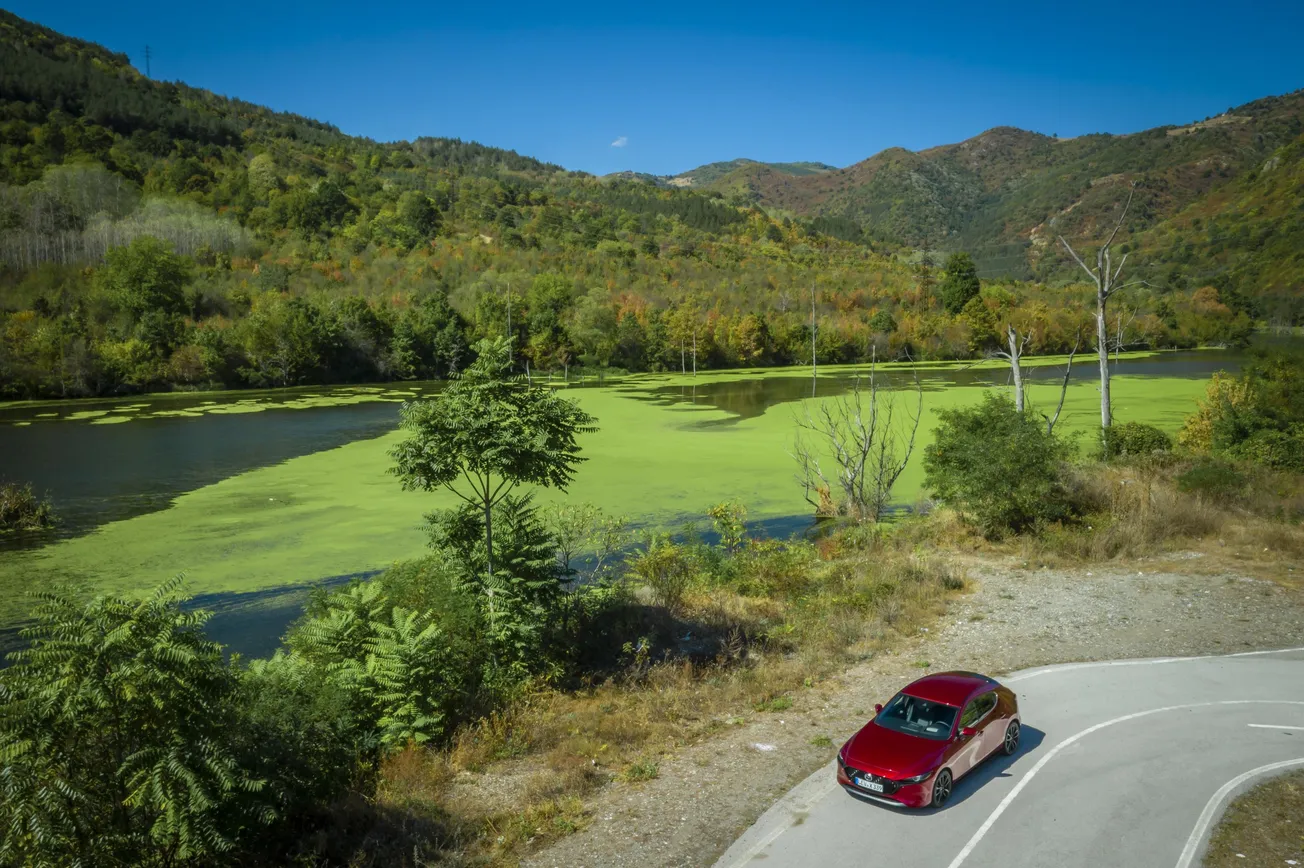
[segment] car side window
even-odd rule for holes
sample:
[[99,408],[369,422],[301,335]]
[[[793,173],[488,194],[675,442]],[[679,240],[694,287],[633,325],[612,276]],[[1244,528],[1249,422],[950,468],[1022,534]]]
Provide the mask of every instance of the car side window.
[[978,697],[968,703],[960,720],[960,727],[966,727],[974,726],[996,706],[996,698],[995,693],[991,692]]

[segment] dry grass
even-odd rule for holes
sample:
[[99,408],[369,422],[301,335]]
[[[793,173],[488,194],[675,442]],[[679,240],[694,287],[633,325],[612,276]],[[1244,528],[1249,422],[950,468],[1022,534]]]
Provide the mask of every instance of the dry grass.
[[[1079,524],[1052,527],[1039,534],[1020,537],[1016,542],[1020,554],[1030,563],[1095,562],[1145,557],[1181,549],[1202,549],[1207,542],[1232,554],[1270,553],[1270,560],[1292,560],[1304,553],[1304,526],[1299,519],[1304,498],[1296,488],[1297,478],[1273,475],[1252,481],[1241,496],[1217,496],[1181,491],[1175,483],[1185,465],[1162,466],[1091,466],[1080,470],[1074,483],[1076,496],[1087,514]],[[1285,486],[1274,491],[1272,479]]]
[[409,749],[385,762],[376,801],[378,810],[407,817],[402,829],[425,838],[415,850],[413,840],[390,864],[409,864],[407,852],[439,850],[440,864],[507,865],[527,849],[580,828],[585,823],[584,798],[602,786],[636,786],[657,776],[660,758],[676,747],[708,737],[754,713],[773,713],[802,705],[806,691],[846,664],[874,654],[929,622],[941,611],[945,596],[965,587],[965,576],[944,560],[902,553],[880,539],[865,546],[835,538],[793,553],[776,547],[750,565],[732,586],[697,585],[683,595],[680,616],[715,641],[710,656],[681,654],[663,648],[656,654],[634,655],[620,674],[576,690],[540,686],[505,710],[461,731],[445,751]]
[[1231,803],[1212,837],[1203,864],[1207,868],[1248,868],[1252,866],[1282,866],[1304,862],[1304,771],[1296,771],[1261,784]]

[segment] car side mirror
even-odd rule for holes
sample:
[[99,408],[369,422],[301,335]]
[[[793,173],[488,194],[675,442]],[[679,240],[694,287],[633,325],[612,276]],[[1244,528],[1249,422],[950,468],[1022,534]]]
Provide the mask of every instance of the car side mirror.
[[876,703],[874,706],[875,712],[876,714],[881,713],[883,709],[883,705],[880,703]]
[[959,737],[966,740],[973,737],[977,732],[975,728],[971,727],[962,727],[959,732]]

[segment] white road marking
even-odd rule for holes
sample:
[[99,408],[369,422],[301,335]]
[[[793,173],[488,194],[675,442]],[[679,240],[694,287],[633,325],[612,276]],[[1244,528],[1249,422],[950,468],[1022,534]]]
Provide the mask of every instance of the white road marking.
[[1258,704],[1280,704],[1304,706],[1304,701],[1266,700],[1233,700],[1169,706],[1130,714],[1100,723],[1074,734],[1058,744],[1042,757],[1002,800],[949,865],[948,868],[958,868],[968,857],[994,824],[1026,786],[1047,763],[1063,750],[1090,734],[1113,725],[1152,715],[1171,711],[1205,707]]
[[1304,731],[1304,726],[1276,725],[1254,724],[1248,724],[1249,727],[1254,728],[1259,728],[1277,730],[1297,730]]
[[1304,646],[1263,651],[1241,652],[1222,655],[1210,655],[1191,657],[1175,657],[1129,660],[1119,660],[1053,665],[1025,671],[1000,680],[1004,684],[1012,683],[1047,674],[1087,668],[1168,664],[1186,662],[1300,652],[1304,652]]
[[[731,864],[735,866],[745,865],[791,828],[791,819],[801,813],[808,813],[829,794],[838,788],[836,780],[836,760],[812,775],[783,798],[779,804],[785,802],[790,813],[785,822],[777,823],[758,841]],[[808,794],[795,792],[806,786],[812,791]],[[803,800],[802,796],[809,796]]]
[[[1214,820],[1221,811],[1222,804],[1233,790],[1250,779],[1270,772],[1297,766],[1304,766],[1304,757],[1261,766],[1244,773],[1223,785],[1207,803],[1196,824],[1176,864],[1176,868],[1190,868]],[[1298,730],[1302,727],[1290,727]]]

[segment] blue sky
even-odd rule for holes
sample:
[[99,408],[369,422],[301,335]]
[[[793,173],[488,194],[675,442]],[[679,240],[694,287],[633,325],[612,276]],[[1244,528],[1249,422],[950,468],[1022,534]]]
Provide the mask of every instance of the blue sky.
[[929,4],[710,3],[414,2],[274,2],[178,3],[173,0],[9,0],[5,8],[57,30],[127,53],[143,69],[143,45],[153,47],[153,74],[334,123],[346,132],[386,140],[436,135],[473,139],[597,174],[624,169],[670,174],[723,159],[814,160],[845,166],[894,145],[917,149],[964,139],[994,125],[1012,125],[1063,136],[1092,132],[1124,132],[1203,118],[1252,99],[1304,87],[1304,2],[1174,2],[1020,3],[937,0]]

